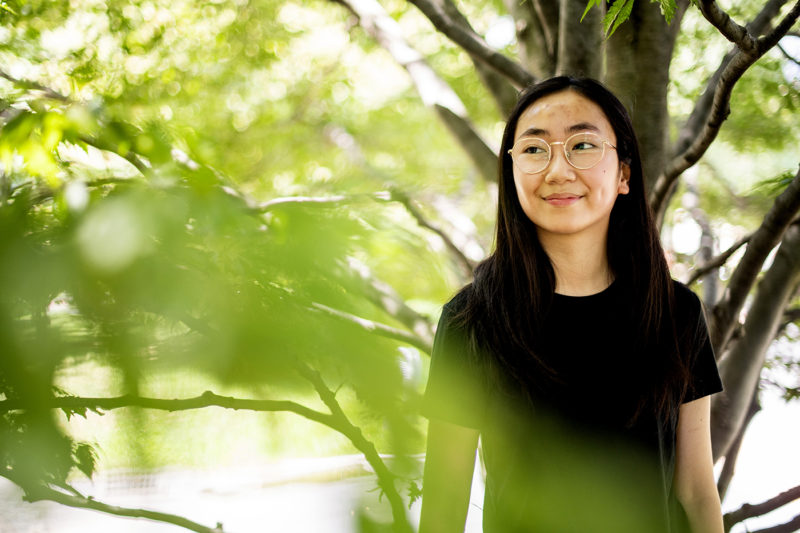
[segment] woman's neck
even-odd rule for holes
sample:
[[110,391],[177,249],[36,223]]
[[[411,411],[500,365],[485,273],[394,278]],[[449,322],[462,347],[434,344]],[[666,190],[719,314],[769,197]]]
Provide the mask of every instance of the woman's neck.
[[610,285],[613,279],[608,263],[606,243],[606,239],[585,239],[580,236],[544,235],[540,233],[539,239],[553,266],[556,279],[556,285],[555,289],[557,293],[570,296],[582,296],[595,294],[604,290]]

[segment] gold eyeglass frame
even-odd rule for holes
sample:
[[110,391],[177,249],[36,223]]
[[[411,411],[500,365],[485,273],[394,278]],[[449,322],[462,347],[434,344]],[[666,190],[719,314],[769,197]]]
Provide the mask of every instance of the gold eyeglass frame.
[[[606,140],[601,138],[598,134],[591,132],[577,132],[569,137],[564,141],[548,142],[538,137],[529,138],[525,137],[517,140],[512,148],[506,152],[511,156],[513,164],[522,172],[526,174],[536,174],[544,171],[549,165],[552,160],[554,150],[552,146],[561,144],[565,159],[571,167],[581,170],[587,170],[594,167],[602,161],[605,156],[605,149],[606,145],[615,150],[618,148]],[[579,167],[572,162],[567,152],[566,147],[570,140],[580,135],[590,135],[596,137],[601,142],[602,150],[601,155],[595,163],[587,167]],[[517,162],[513,154],[514,148],[523,140],[538,140],[548,146],[548,159],[544,166],[539,170],[531,172],[523,170]]]

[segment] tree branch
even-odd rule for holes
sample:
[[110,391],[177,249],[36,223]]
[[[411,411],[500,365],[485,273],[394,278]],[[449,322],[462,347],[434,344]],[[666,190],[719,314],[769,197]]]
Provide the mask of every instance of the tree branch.
[[780,40],[790,31],[800,16],[800,0],[798,0],[792,8],[774,29],[766,35],[757,39],[758,54],[762,55],[771,48],[777,45]]
[[[485,86],[493,97],[500,112],[503,117],[507,116],[516,103],[517,97],[517,91],[507,78],[499,73],[484,62],[474,56],[470,55],[472,61],[477,73]],[[440,0],[442,4],[444,11],[447,15],[455,24],[459,24],[465,31],[475,33],[469,21],[461,12],[452,0]]]
[[751,402],[746,417],[731,446],[725,455],[724,464],[717,483],[717,489],[721,500],[724,500],[729,485],[735,473],[735,467],[744,437],[748,427],[753,418],[761,409],[759,398],[759,389],[757,386],[753,391]]
[[711,338],[713,346],[721,354],[735,325],[738,314],[760,271],[767,256],[780,240],[800,207],[800,169],[798,172],[786,188],[777,198],[758,229],[752,234],[743,257],[732,274],[723,298],[715,305],[711,314]]
[[277,207],[284,205],[308,205],[331,206],[342,205],[359,202],[366,200],[385,201],[391,201],[391,193],[387,192],[378,192],[371,194],[336,195],[316,197],[306,196],[294,196],[277,198],[256,204],[233,189],[229,189],[227,192],[236,196],[247,203],[252,210],[259,212],[267,212]]
[[248,198],[243,196],[236,191],[226,187],[226,192],[235,196],[247,204],[249,208],[256,212],[266,212],[283,205],[309,205],[330,206],[345,205],[366,200],[371,200],[383,202],[397,202],[404,206],[409,213],[417,222],[420,226],[433,232],[442,238],[447,248],[453,255],[466,274],[471,277],[475,265],[442,229],[430,222],[414,205],[412,200],[406,193],[396,190],[388,192],[384,191],[371,194],[355,195],[340,195],[317,197],[300,196],[276,198],[256,205]]
[[783,322],[780,327],[777,334],[779,336],[784,332],[788,325],[797,321],[800,320],[800,308],[796,307],[795,308],[784,310],[783,318]]
[[497,182],[497,155],[477,132],[470,121],[456,114],[450,108],[437,104],[434,107],[439,117],[458,141],[479,172],[482,178],[488,182]]
[[[800,499],[800,484],[781,493],[770,499],[758,504],[744,504],[738,509],[724,515],[724,521],[727,531],[734,525],[744,520],[769,513],[795,500]],[[771,531],[771,529],[761,530],[764,531]],[[788,529],[784,531],[797,531]],[[797,516],[794,520],[798,520]]]
[[[757,387],[764,364],[767,350],[774,340],[782,318],[783,310],[792,298],[800,281],[800,226],[792,225],[785,232],[769,268],[760,279],[742,327],[743,334],[726,350],[727,339],[723,337],[720,352],[727,350],[719,365],[720,374],[725,390],[712,398],[711,417],[716,421],[712,430],[712,450],[715,458],[725,455],[745,420],[753,391]],[[741,301],[734,312],[728,318],[728,322],[711,330],[712,343],[719,342],[719,334],[727,334],[723,328],[739,324],[738,317]],[[720,324],[716,307],[711,318],[713,323]],[[755,245],[755,237],[748,246],[748,250]],[[730,283],[735,286],[733,278],[738,276],[735,271]],[[748,260],[743,258],[740,265]],[[758,266],[754,275],[758,275]]]
[[432,345],[433,339],[433,325],[429,319],[409,307],[400,295],[388,284],[374,277],[367,266],[351,257],[348,261],[351,270],[361,283],[364,291],[373,304],[403,324],[416,334],[428,345]]
[[2,70],[0,70],[0,77],[5,79],[16,85],[25,89],[32,89],[43,93],[46,97],[63,102],[68,102],[70,98],[46,86],[34,81],[24,80],[14,77]]
[[[685,181],[686,193],[683,198],[683,202],[694,220],[701,229],[700,247],[695,254],[697,261],[707,265],[713,258],[715,240],[713,231],[707,215],[699,206],[699,192],[696,180],[697,177],[695,173],[688,174]],[[703,302],[708,306],[715,304],[718,299],[720,281],[716,267],[701,275],[703,286]]]
[[759,530],[752,532],[753,533],[796,533],[800,528],[800,515],[796,515],[792,520],[783,524]]
[[698,265],[684,283],[687,285],[691,285],[709,272],[718,268],[725,264],[730,257],[740,248],[749,242],[753,235],[752,232],[737,241],[726,250],[710,260],[699,266]]
[[703,16],[729,40],[742,50],[749,52],[753,52],[756,48],[756,44],[755,40],[746,27],[742,26],[737,23],[719,6],[715,0],[699,0],[698,5]]
[[420,211],[414,206],[412,201],[409,196],[404,193],[397,191],[392,191],[392,199],[402,204],[406,209],[417,221],[420,226],[433,232],[439,236],[444,242],[446,246],[455,257],[467,276],[471,279],[476,264],[468,258],[453,242],[445,232],[428,221]]
[[366,331],[374,333],[385,337],[404,342],[430,354],[432,349],[432,343],[418,336],[418,335],[383,324],[338,310],[332,308],[319,303],[313,302],[311,305],[312,310],[321,311],[331,316],[357,326]]
[[458,96],[446,82],[428,65],[423,56],[406,42],[396,21],[390,17],[376,0],[331,0],[344,6],[358,18],[360,26],[393,56],[392,57],[407,71],[425,106],[433,107],[449,130],[464,147],[467,154],[473,162],[483,178],[488,181],[496,181],[496,155],[481,137],[467,118],[466,108]]
[[[733,85],[740,78],[744,71],[732,77],[741,66],[735,68],[731,67],[732,62],[743,55],[742,49],[735,47],[724,56],[715,72],[708,81],[704,90],[679,134],[673,153],[675,154],[663,173],[658,177],[650,194],[651,205],[656,213],[662,213],[666,207],[667,198],[674,183],[682,172],[694,164],[703,154],[715,137],[729,111],[728,104]],[[760,35],[768,28],[771,20],[777,15],[788,0],[769,0],[754,19],[745,27],[750,35]],[[709,135],[706,141],[698,142]],[[682,159],[691,156],[688,160]]]
[[464,49],[467,53],[485,63],[507,78],[520,90],[537,81],[534,77],[518,63],[488,46],[483,39],[474,32],[461,27],[450,18],[439,6],[428,0],[408,0],[413,4],[427,17],[438,30]]
[[[320,423],[338,431],[332,416],[314,410],[292,401],[243,399],[218,395],[210,391],[206,391],[200,396],[182,399],[163,399],[143,397],[128,394],[115,397],[85,397],[67,396],[53,397],[43,400],[41,405],[48,408],[59,409],[71,412],[100,411],[129,407],[139,407],[173,412],[211,407],[219,407],[227,409],[263,412],[274,412],[279,411],[292,412],[310,420]],[[0,413],[19,410],[27,410],[28,406],[24,403],[15,399],[0,400]]]
[[331,415],[338,425],[337,430],[346,436],[351,442],[364,456],[375,472],[380,486],[390,503],[394,520],[393,529],[398,533],[411,533],[412,529],[405,513],[405,506],[394,484],[395,475],[388,469],[375,448],[374,444],[363,436],[361,430],[350,422],[337,400],[333,391],[328,388],[319,372],[301,363],[298,367],[298,372],[312,384],[320,398],[331,411]]
[[177,515],[149,510],[115,506],[98,501],[92,498],[81,497],[77,495],[64,493],[42,486],[33,487],[22,485],[4,473],[3,475],[22,488],[25,492],[24,499],[30,502],[47,500],[71,507],[89,509],[123,517],[140,518],[175,525],[199,533],[223,533],[222,525],[218,523],[214,528],[208,527]]
[[796,65],[800,66],[800,60],[797,59],[790,55],[780,43],[779,42],[776,46],[785,57]]

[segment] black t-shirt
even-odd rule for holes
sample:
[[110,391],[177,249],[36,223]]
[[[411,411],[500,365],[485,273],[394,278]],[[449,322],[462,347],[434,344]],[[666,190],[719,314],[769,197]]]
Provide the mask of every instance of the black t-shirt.
[[[556,295],[544,323],[536,352],[556,373],[558,380],[525,395],[513,379],[488,379],[491,354],[473,352],[464,332],[453,324],[452,317],[465,304],[464,290],[444,307],[436,334],[424,407],[424,415],[480,430],[486,475],[483,519],[484,533],[636,533],[678,530],[668,512],[674,504],[671,493],[676,421],[660,425],[653,414],[643,413],[630,423],[638,400],[657,380],[655,352],[638,347],[638,322],[620,285],[614,282],[606,291],[583,297]],[[675,323],[679,335],[693,335],[695,353],[685,354],[692,369],[685,402],[722,390],[699,299],[686,287],[675,281]]]

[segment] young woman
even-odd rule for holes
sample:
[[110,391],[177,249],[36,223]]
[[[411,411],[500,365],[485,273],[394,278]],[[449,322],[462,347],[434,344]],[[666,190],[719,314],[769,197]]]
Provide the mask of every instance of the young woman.
[[499,201],[495,251],[476,269],[475,279],[444,306],[436,337],[424,410],[430,421],[424,479],[420,533],[463,532],[479,435],[487,474],[482,518],[484,533],[659,533],[664,532],[723,533],[720,505],[713,477],[709,425],[709,394],[722,390],[699,299],[683,285],[672,281],[645,196],[641,161],[630,117],[618,99],[595,80],[556,77],[524,90],[505,127],[499,161]]

